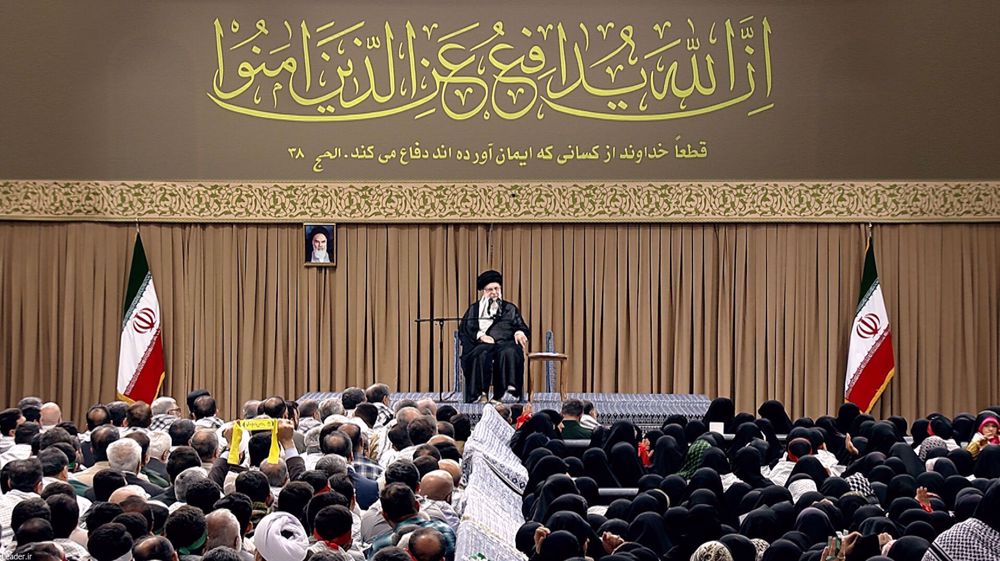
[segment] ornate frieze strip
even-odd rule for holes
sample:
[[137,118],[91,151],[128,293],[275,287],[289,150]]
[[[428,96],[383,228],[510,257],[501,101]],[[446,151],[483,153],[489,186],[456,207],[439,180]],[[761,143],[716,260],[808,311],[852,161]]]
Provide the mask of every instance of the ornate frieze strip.
[[989,222],[1000,221],[1000,182],[818,181],[774,182],[631,182],[329,183],[190,181],[180,182],[140,181],[0,180],[0,219],[15,220],[217,222],[297,222],[320,221],[343,222],[681,222]]

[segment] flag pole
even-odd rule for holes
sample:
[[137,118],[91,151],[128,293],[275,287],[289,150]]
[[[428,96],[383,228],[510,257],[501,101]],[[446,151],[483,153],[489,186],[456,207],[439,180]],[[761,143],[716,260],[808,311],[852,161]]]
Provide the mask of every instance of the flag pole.
[[844,396],[847,401],[854,403],[865,413],[869,412],[880,398],[895,373],[895,365],[890,324],[878,275],[872,238],[873,223],[865,223],[868,234],[866,243],[860,295],[850,333]]

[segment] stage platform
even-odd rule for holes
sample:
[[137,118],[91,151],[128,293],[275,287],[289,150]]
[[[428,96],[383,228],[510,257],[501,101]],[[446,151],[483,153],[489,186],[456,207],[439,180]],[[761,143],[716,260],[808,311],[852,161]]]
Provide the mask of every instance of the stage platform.
[[[608,393],[567,393],[567,399],[577,399],[593,401],[597,409],[600,423],[608,425],[619,420],[627,420],[633,422],[644,430],[658,428],[668,416],[676,414],[683,415],[689,419],[701,419],[707,411],[710,401],[704,394],[630,394]],[[447,403],[471,418],[474,424],[481,416],[483,405],[478,403],[462,403],[460,394],[454,392],[436,393],[416,392],[394,393],[390,398],[393,404],[404,399],[417,400],[430,397],[440,404]],[[550,409],[560,411],[562,402],[558,393],[547,393],[535,392],[531,397],[536,410]],[[310,392],[299,397],[300,402],[305,399],[322,400],[340,396],[340,392]],[[504,403],[510,405],[517,404],[517,400],[505,400]]]

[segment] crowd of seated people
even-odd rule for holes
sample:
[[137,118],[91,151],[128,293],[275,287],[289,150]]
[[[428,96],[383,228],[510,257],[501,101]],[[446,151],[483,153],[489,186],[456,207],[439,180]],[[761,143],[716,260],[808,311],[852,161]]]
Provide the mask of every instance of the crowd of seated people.
[[[84,428],[63,420],[59,405],[31,397],[0,413],[0,553],[5,560],[190,561],[433,561],[454,559],[457,533],[463,511],[462,454],[473,427],[469,417],[430,399],[392,401],[389,387],[379,383],[366,389],[348,388],[338,398],[298,403],[278,396],[245,402],[238,420],[219,417],[214,397],[202,389],[189,393],[183,407],[169,396],[149,404],[116,402],[91,406]],[[629,422],[603,423],[593,402],[565,400],[560,411],[533,411],[531,404],[495,405],[496,411],[516,428],[510,445],[530,474],[521,504],[524,520],[514,545],[531,561],[774,560],[1000,560],[1000,443],[996,409],[949,418],[937,413],[910,423],[897,416],[880,422],[846,403],[835,416],[791,420],[779,402],[765,402],[755,414],[737,413],[731,400],[719,397],[701,421],[673,415],[657,430],[643,431]],[[239,419],[272,419],[265,431],[251,427],[237,441]]]
[[[463,445],[473,429],[469,417],[431,400],[390,402],[390,387],[379,383],[365,390],[350,387],[337,398],[299,403],[276,396],[247,402],[235,420],[220,418],[214,397],[202,389],[187,394],[186,411],[173,397],[161,397],[151,402],[94,404],[87,412],[85,428],[64,420],[58,404],[31,397],[0,413],[0,555],[4,560],[189,561],[365,561],[433,561],[454,559],[457,527],[462,513],[461,464]],[[240,420],[267,419],[246,426]]]
[[528,470],[529,478],[521,506],[525,521],[517,533],[516,547],[532,561],[596,560],[613,561],[842,561],[973,561],[1000,560],[1000,440],[997,435],[999,408],[949,417],[936,413],[910,423],[899,416],[880,421],[845,403],[834,416],[791,420],[781,402],[767,401],[755,413],[737,413],[731,399],[714,399],[704,419],[691,420],[679,415],[669,417],[659,429],[643,431],[631,423],[596,424],[593,404],[574,400],[564,401],[561,411],[520,412],[511,445]]

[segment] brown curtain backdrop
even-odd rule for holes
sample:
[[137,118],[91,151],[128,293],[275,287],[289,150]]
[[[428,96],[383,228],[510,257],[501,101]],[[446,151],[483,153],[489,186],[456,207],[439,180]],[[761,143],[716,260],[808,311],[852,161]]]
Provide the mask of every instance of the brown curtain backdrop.
[[[476,272],[492,266],[504,272],[506,297],[520,306],[533,330],[532,350],[542,350],[545,330],[553,330],[556,350],[568,353],[568,390],[602,392],[692,392],[735,397],[739,409],[750,410],[769,397],[785,401],[794,415],[834,412],[841,402],[848,336],[858,295],[866,229],[862,225],[674,224],[404,225],[352,224],[337,226],[337,268],[304,268],[301,225],[150,224],[140,227],[162,309],[167,375],[163,391],[181,399],[190,388],[206,387],[219,397],[223,415],[233,415],[244,400],[274,394],[296,397],[306,391],[335,390],[383,381],[402,391],[437,390],[437,329],[413,321],[428,316],[460,316],[473,298]],[[114,398],[122,302],[135,225],[95,223],[0,223],[0,404],[10,404],[27,394],[61,402],[66,416],[80,421],[89,404]],[[874,411],[878,415],[973,412],[1000,399],[1000,224],[880,225],[873,228],[879,271],[892,328],[898,373]],[[446,329],[446,389],[451,387],[453,323]],[[540,371],[535,372],[535,390],[542,388]]]

